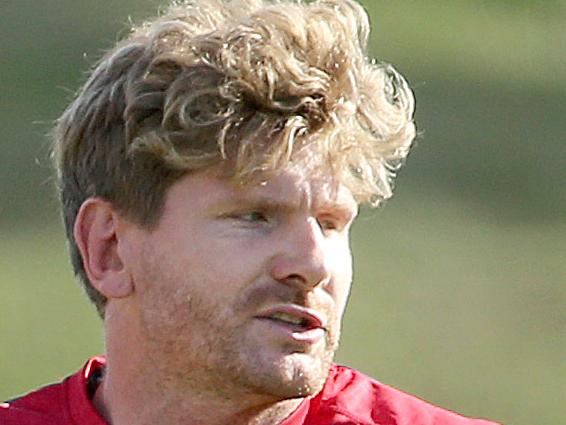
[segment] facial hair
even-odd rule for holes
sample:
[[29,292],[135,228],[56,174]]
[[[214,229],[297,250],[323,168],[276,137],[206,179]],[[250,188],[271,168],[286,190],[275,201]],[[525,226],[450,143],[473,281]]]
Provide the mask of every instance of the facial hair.
[[[267,402],[314,395],[321,390],[327,377],[339,340],[340,322],[332,297],[321,288],[310,291],[271,281],[250,286],[230,302],[192,289],[190,285],[161,285],[159,290],[152,291],[145,296],[141,313],[142,328],[146,336],[148,357],[155,371],[161,375],[161,381],[180,390],[184,388],[199,389],[203,394],[210,393],[228,399],[244,396],[257,397]],[[276,348],[263,346],[254,333],[254,316],[263,309],[277,304],[293,304],[315,310],[327,318],[325,338],[313,346],[299,347],[287,342]]]

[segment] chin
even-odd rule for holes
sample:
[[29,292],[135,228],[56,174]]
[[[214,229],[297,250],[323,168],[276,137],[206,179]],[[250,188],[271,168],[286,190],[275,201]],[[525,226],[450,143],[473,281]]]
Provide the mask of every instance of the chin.
[[319,393],[322,389],[327,379],[332,360],[331,356],[325,359],[317,358],[301,353],[289,354],[270,365],[271,367],[262,371],[256,370],[250,380],[251,386],[255,392],[262,393],[280,400],[313,396]]

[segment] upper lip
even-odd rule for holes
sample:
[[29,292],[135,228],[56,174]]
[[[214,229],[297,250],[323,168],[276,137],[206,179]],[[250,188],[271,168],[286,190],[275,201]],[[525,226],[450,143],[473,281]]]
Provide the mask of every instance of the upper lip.
[[324,315],[317,311],[306,307],[293,304],[285,304],[271,307],[264,310],[259,314],[254,317],[260,318],[270,318],[274,315],[284,313],[303,320],[306,322],[308,328],[322,328],[326,329],[326,319]]

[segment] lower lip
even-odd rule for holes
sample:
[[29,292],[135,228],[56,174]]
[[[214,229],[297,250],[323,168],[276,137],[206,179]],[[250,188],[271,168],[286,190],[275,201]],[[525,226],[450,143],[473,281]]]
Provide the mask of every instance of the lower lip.
[[283,337],[294,340],[301,343],[308,344],[313,344],[323,339],[326,331],[320,327],[298,331],[292,325],[288,325],[282,322],[277,321],[264,318],[258,318],[263,324],[268,326],[271,332],[278,334]]

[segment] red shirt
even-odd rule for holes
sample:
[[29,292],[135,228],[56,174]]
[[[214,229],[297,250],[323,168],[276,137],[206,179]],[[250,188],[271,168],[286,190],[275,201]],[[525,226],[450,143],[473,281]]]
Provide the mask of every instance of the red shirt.
[[[419,399],[380,383],[350,368],[334,365],[331,370],[327,381],[322,391],[315,398],[305,399],[293,414],[280,425],[480,425],[496,425],[495,423],[478,419],[469,419],[427,403]],[[99,356],[89,360],[81,371],[59,383],[42,388],[12,402],[0,404],[0,425],[108,425],[91,404],[88,388],[90,378],[104,369],[105,359]]]

